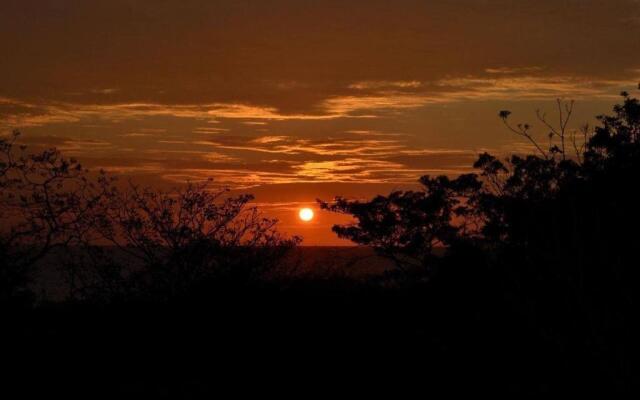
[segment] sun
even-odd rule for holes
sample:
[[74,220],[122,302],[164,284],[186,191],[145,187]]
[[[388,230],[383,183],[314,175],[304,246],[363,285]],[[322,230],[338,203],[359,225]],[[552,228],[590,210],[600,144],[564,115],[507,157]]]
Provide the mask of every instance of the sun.
[[307,222],[312,220],[314,217],[314,213],[312,209],[310,208],[303,208],[299,210],[299,218],[303,221]]

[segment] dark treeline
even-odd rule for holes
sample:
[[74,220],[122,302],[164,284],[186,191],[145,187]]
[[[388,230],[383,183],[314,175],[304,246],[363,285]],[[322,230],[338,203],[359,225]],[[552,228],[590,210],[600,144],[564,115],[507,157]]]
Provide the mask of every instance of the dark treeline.
[[15,132],[11,138],[0,141],[0,217],[3,223],[0,239],[1,272],[0,297],[4,306],[31,307],[38,300],[28,285],[38,271],[53,262],[67,280],[69,301],[108,303],[123,301],[168,302],[180,297],[192,295],[198,286],[225,279],[247,282],[275,267],[286,250],[298,244],[300,238],[283,238],[275,228],[277,221],[262,216],[256,208],[247,205],[254,198],[250,195],[229,196],[228,190],[211,188],[209,182],[188,185],[184,188],[166,192],[132,184],[119,185],[117,179],[102,171],[93,175],[74,159],[65,158],[59,151],[53,149],[34,154],[28,153],[26,148],[15,144],[21,133]]
[[[593,128],[568,129],[574,103],[558,102],[557,126],[539,111],[539,123],[548,133],[547,144],[533,136],[530,124],[511,125],[509,111],[499,113],[507,128],[531,143],[532,155],[514,155],[505,160],[485,153],[474,163],[478,173],[456,177],[421,177],[422,191],[398,191],[363,202],[340,198],[320,204],[322,208],[354,216],[354,224],[334,227],[335,234],[371,248],[394,263],[397,269],[371,279],[293,275],[283,269],[283,258],[300,240],[279,235],[276,223],[248,205],[252,197],[215,189],[208,183],[167,192],[120,183],[105,173],[93,174],[53,149],[34,154],[16,144],[17,134],[0,142],[0,298],[4,320],[3,339],[13,371],[9,379],[23,390],[52,390],[85,393],[89,396],[135,393],[181,397],[249,387],[300,390],[299,396],[325,389],[337,396],[345,385],[359,394],[388,391],[395,396],[417,391],[550,393],[557,392],[628,392],[637,390],[638,356],[637,308],[639,223],[636,188],[640,171],[640,102],[623,92],[623,100]],[[56,267],[66,278],[65,301],[50,301],[34,292],[32,282],[39,269]]]

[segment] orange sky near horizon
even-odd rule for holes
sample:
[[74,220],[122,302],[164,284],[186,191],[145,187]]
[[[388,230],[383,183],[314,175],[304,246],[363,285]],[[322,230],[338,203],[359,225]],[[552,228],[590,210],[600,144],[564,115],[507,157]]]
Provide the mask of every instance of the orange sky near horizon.
[[[215,184],[256,195],[255,203],[268,215],[280,218],[282,231],[303,236],[305,245],[346,245],[329,230],[332,225],[349,219],[318,210],[316,199],[330,200],[335,194],[360,199],[397,189],[415,188],[418,176],[469,172],[477,153],[488,150],[498,154],[528,150],[527,145],[506,131],[497,117],[498,110],[511,109],[513,120],[531,122],[541,138],[547,133],[534,123],[536,108],[552,113],[556,97],[577,100],[572,127],[594,121],[594,116],[608,111],[622,90],[633,91],[640,80],[640,2],[636,0],[574,0],[346,1],[276,0],[272,1],[2,0],[0,10],[0,134],[18,128],[23,132],[22,142],[36,149],[53,145],[93,169],[103,169],[146,185],[165,187],[212,177]],[[297,215],[301,207],[312,207],[317,214],[311,222],[301,222]]]

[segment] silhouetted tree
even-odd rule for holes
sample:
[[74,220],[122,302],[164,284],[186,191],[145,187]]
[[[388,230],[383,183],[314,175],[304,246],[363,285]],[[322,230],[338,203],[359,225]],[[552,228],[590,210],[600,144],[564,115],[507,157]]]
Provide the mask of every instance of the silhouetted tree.
[[[365,202],[337,198],[334,203],[321,203],[325,209],[353,215],[355,224],[334,226],[334,232],[357,243],[370,245],[395,260],[397,252],[410,259],[431,260],[434,245],[449,246],[449,251],[435,277],[439,293],[455,292],[457,298],[477,316],[485,314],[489,304],[478,300],[488,297],[487,291],[500,293],[514,317],[531,331],[540,349],[574,366],[574,376],[589,376],[615,389],[624,390],[635,384],[633,361],[638,354],[635,338],[638,333],[633,324],[637,311],[639,278],[637,249],[640,244],[637,228],[640,224],[636,182],[640,176],[640,102],[623,92],[623,102],[613,108],[613,115],[598,116],[600,124],[592,130],[587,125],[576,131],[568,128],[574,104],[557,101],[559,125],[554,126],[540,110],[536,116],[548,132],[549,146],[541,145],[530,124],[510,124],[511,112],[504,109],[498,115],[510,130],[530,142],[534,154],[513,155],[504,160],[487,153],[481,154],[473,166],[480,172],[453,179],[423,177],[424,192],[397,192]],[[451,269],[465,272],[452,274]]]
[[636,266],[639,260],[635,250],[640,244],[640,238],[635,229],[640,222],[635,183],[640,175],[640,145],[637,140],[640,129],[639,101],[623,93],[623,103],[615,106],[612,115],[599,116],[600,125],[591,131],[586,127],[578,131],[584,143],[572,141],[577,154],[575,158],[563,157],[564,153],[551,146],[547,157],[533,156],[513,157],[505,164],[486,154],[475,164],[489,181],[501,180],[496,190],[484,190],[477,194],[478,211],[485,220],[483,231],[485,243],[500,253],[495,263],[503,279],[509,279],[505,287],[519,309],[530,321],[531,328],[552,339],[550,344],[568,352],[599,354],[599,373],[621,385],[629,384],[633,343],[621,338],[638,333],[630,329],[637,302],[638,274]]
[[[632,179],[633,169],[637,158],[638,116],[638,101],[624,93],[624,104],[615,107],[613,116],[598,117],[603,125],[592,132],[586,126],[578,132],[567,129],[575,104],[558,101],[559,126],[554,126],[548,122],[545,114],[538,110],[537,117],[549,131],[549,143],[547,151],[532,134],[532,125],[524,123],[513,126],[508,122],[511,112],[506,110],[500,112],[499,116],[508,128],[531,143],[537,154],[513,155],[503,162],[489,153],[481,154],[474,165],[480,174],[466,174],[453,179],[442,176],[434,178],[425,176],[420,179],[425,191],[399,191],[364,202],[337,198],[331,203],[320,201],[322,207],[331,211],[352,215],[357,220],[353,224],[333,226],[333,230],[340,236],[361,244],[373,246],[383,254],[399,261],[397,256],[401,254],[404,259],[419,259],[418,264],[431,257],[433,248],[439,246],[445,247],[457,240],[482,238],[486,246],[531,244],[531,234],[538,228],[541,238],[557,231],[541,222],[566,211],[555,201],[560,197],[580,196],[578,191],[604,172],[624,188],[630,188],[619,179]],[[571,142],[576,156],[569,157],[567,148]],[[583,197],[575,200],[583,203],[591,201]]]
[[95,182],[75,159],[65,158],[56,149],[48,149],[36,154],[26,153],[26,146],[15,146],[20,133],[16,131],[8,138],[0,138],[0,219],[2,223],[0,230],[0,298],[4,301],[28,293],[27,283],[35,265],[56,248],[68,246],[87,240],[86,236],[93,227],[94,210],[104,196],[110,180],[102,173]]
[[0,299],[4,303],[30,297],[29,282],[39,264],[55,250],[55,259],[46,259],[48,269],[56,263],[64,264],[69,284],[69,295],[73,298],[89,298],[105,300],[140,296],[156,300],[184,296],[211,281],[247,282],[272,270],[289,248],[299,244],[299,237],[284,238],[276,229],[277,220],[264,217],[250,202],[254,198],[248,194],[233,196],[226,190],[214,190],[207,184],[188,184],[185,189],[166,192],[131,185],[123,190],[116,187],[114,178],[103,172],[93,176],[74,159],[64,157],[58,150],[50,149],[37,153],[28,153],[26,147],[15,145],[20,133],[16,132],[10,137],[0,139]]
[[378,196],[368,202],[354,201],[339,197],[330,203],[319,201],[321,207],[330,211],[352,215],[357,221],[352,225],[336,225],[332,228],[340,237],[349,239],[359,244],[371,246],[380,254],[393,260],[400,269],[420,267],[429,268],[434,258],[434,248],[448,246],[457,240],[465,227],[454,222],[454,217],[466,215],[469,211],[464,198],[469,197],[472,192],[479,189],[479,183],[474,174],[461,176],[453,181],[444,176],[433,178],[425,175],[419,180],[424,187],[425,191],[396,191],[387,196]]
[[168,192],[131,185],[127,190],[110,192],[103,203],[101,217],[94,229],[117,255],[105,254],[109,247],[89,245],[83,255],[91,258],[70,270],[76,281],[82,281],[78,296],[128,296],[159,300],[192,295],[199,290],[206,290],[211,283],[230,285],[249,282],[264,275],[275,267],[286,252],[301,241],[298,237],[284,237],[276,230],[277,220],[264,217],[255,206],[248,206],[254,196],[247,194],[232,196],[227,189],[211,189],[207,183],[189,184],[183,189],[176,189]]

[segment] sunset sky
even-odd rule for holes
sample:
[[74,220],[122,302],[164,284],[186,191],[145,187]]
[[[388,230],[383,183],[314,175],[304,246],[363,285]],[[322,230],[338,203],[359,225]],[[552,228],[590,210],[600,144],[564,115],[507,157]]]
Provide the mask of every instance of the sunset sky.
[[594,115],[608,111],[621,90],[633,91],[640,80],[640,0],[591,0],[328,1],[270,1],[0,0],[0,130],[4,133],[20,127],[24,142],[36,148],[53,145],[93,169],[103,168],[145,184],[166,187],[213,176],[215,184],[256,194],[256,202],[267,214],[281,219],[283,231],[304,236],[306,245],[343,244],[329,230],[338,217],[319,212],[310,223],[299,220],[298,209],[337,195],[361,198],[413,186],[420,175],[468,173],[478,152],[488,150],[498,153],[527,150],[524,143],[504,128],[496,113],[503,109],[511,109],[514,121],[531,121],[541,138],[547,133],[535,124],[535,108],[552,113],[555,97],[577,100],[573,127],[593,120]]

